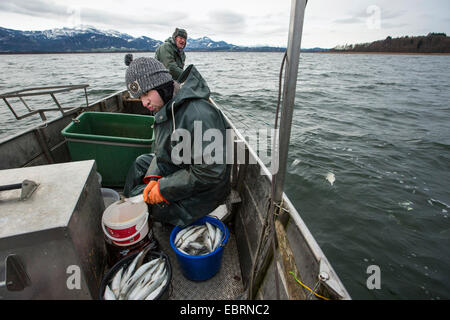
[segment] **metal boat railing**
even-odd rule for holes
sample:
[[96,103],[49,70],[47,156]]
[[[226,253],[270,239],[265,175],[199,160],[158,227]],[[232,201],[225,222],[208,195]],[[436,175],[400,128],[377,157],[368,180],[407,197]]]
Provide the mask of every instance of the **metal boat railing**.
[[[11,92],[0,94],[0,99],[4,99],[3,100],[13,114],[17,120],[19,120],[38,114],[44,122],[47,118],[44,112],[58,111],[63,115],[79,107],[62,107],[60,102],[56,98],[55,94],[59,93],[68,92],[74,90],[80,89],[84,89],[84,92],[87,108],[89,105],[86,87],[90,86],[86,84],[82,84],[80,85],[71,85],[53,86],[41,87],[29,88]],[[23,98],[25,97],[47,95],[47,94],[51,96],[57,107],[55,108],[50,108],[34,109],[29,106],[28,105]],[[14,108],[7,99],[18,98],[24,105],[28,112],[22,115],[18,115]]]

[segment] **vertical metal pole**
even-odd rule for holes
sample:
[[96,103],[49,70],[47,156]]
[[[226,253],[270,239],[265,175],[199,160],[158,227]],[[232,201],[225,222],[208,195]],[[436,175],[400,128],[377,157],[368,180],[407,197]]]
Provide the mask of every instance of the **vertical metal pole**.
[[86,102],[86,107],[89,107],[88,97],[86,88],[85,86],[84,90]]
[[[287,165],[288,154],[294,105],[298,72],[302,32],[303,28],[304,14],[307,0],[292,0],[291,5],[291,11],[289,32],[287,52],[286,70],[284,84],[282,106],[280,123],[279,140],[279,161],[278,172],[274,175],[275,187],[275,193],[273,201],[277,203],[281,202]],[[275,150],[275,156],[277,155]]]

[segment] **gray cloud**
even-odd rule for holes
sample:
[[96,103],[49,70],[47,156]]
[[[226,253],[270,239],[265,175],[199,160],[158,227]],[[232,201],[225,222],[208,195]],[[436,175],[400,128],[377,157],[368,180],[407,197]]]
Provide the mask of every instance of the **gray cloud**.
[[[14,0],[14,2],[1,0],[0,5],[0,11],[22,14],[35,17],[51,18],[59,20],[68,20],[75,14],[79,14],[80,24],[100,23],[111,26],[111,28],[126,27],[146,27],[150,28],[155,26],[162,27],[172,26],[174,21],[181,22],[188,16],[180,11],[175,11],[165,12],[152,10],[148,10],[148,14],[144,15],[131,15],[116,13],[112,13],[105,10],[100,10],[73,6],[61,5],[50,1],[42,0],[36,0],[32,1],[26,0]],[[142,11],[146,10],[144,7]]]
[[[380,11],[381,18],[384,19],[388,20],[392,19],[396,19],[404,15],[407,11],[405,10],[391,11],[379,6],[373,6],[374,8],[378,8]],[[367,9],[361,10],[360,10],[353,15],[356,17],[365,19],[371,15],[370,11],[368,14],[367,10],[369,7],[365,8]]]
[[89,9],[83,9],[80,16],[83,23],[88,23],[99,22],[103,24],[114,26],[129,27],[171,26],[172,26],[174,21],[180,22],[186,18],[186,13],[174,11],[173,12],[155,13],[151,14],[151,10],[149,14],[142,16],[132,16],[124,14],[118,14],[106,12],[101,10]]
[[[339,24],[356,24],[365,23],[366,19],[370,17],[373,13],[367,12],[367,8],[363,10],[359,10],[347,17],[336,19],[332,22]],[[383,22],[388,20],[397,19],[405,15],[406,11],[405,10],[393,11],[386,10],[383,8],[375,6],[380,9],[380,17]]]
[[207,20],[205,21],[206,27],[214,29],[215,32],[227,33],[229,34],[233,33],[242,32],[247,28],[247,21],[245,16],[228,10],[223,10],[219,11],[212,11],[207,14]]
[[68,11],[68,7],[60,5],[43,0],[28,1],[26,0],[15,0],[14,2],[8,1],[0,1],[0,10],[3,11],[28,15],[33,16],[40,16],[49,17],[54,16],[69,15]]
[[235,13],[231,11],[213,11],[209,13],[210,20],[216,22],[216,23],[226,25],[245,24],[246,19],[243,15]]

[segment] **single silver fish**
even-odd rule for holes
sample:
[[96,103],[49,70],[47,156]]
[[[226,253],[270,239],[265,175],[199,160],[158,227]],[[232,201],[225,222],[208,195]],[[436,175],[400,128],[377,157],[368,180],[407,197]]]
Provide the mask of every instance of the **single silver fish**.
[[115,275],[111,283],[111,289],[114,294],[116,298],[118,298],[120,294],[120,286],[122,275],[124,268],[122,267]]
[[127,269],[125,273],[122,277],[120,285],[121,289],[123,288],[125,284],[132,275],[135,269],[135,267],[139,259],[140,259],[144,252],[142,250],[134,259]]
[[206,222],[206,225],[208,229],[210,238],[213,239],[215,238],[215,227],[211,224],[208,222]]
[[218,227],[217,233],[216,231],[216,236],[214,240],[213,249],[214,252],[218,247],[221,242],[222,238],[222,232]]
[[180,248],[178,248],[176,249],[183,253],[187,255],[189,255],[187,252]]
[[160,293],[163,289],[167,283],[168,279],[168,272],[166,272],[166,274],[164,278],[164,280],[158,288],[157,288],[144,299],[146,300],[154,300]]
[[208,234],[208,236],[205,241],[209,252],[212,252],[212,248],[213,244],[210,236]]
[[108,285],[107,285],[105,289],[104,295],[104,299],[107,300],[116,300],[116,296],[115,295]]

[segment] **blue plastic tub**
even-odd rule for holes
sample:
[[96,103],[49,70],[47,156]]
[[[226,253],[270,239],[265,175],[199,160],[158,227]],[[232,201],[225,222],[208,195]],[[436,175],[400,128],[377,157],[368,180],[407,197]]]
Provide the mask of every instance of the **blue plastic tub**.
[[195,281],[202,281],[212,278],[220,269],[224,247],[228,241],[229,233],[227,227],[219,220],[212,217],[206,216],[196,221],[191,225],[201,225],[208,222],[221,229],[223,235],[223,240],[216,250],[208,254],[200,256],[193,256],[184,254],[177,249],[174,244],[174,240],[178,232],[184,229],[177,226],[172,230],[170,237],[170,245],[176,254],[178,262],[183,274],[187,279]]

